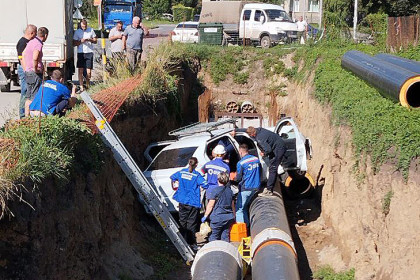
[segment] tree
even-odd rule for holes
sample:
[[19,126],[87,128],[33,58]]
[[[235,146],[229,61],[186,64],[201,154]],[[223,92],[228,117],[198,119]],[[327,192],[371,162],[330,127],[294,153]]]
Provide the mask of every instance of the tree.
[[143,10],[144,14],[146,14],[152,17],[157,17],[163,13],[170,13],[171,11],[172,1],[170,0],[144,0],[143,3]]

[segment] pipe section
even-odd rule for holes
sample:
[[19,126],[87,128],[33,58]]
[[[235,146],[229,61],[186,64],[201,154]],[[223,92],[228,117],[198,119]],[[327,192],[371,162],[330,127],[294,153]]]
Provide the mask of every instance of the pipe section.
[[396,56],[390,54],[382,53],[381,53],[374,56],[376,58],[386,62],[397,66],[413,72],[419,74],[420,74],[420,62]]
[[420,74],[416,73],[381,60],[358,51],[349,51],[343,55],[341,63],[342,67],[352,72],[356,75],[381,91],[382,94],[386,97],[400,102],[403,107],[420,107]]
[[252,249],[251,253],[252,259],[252,280],[274,280],[285,279],[290,280],[299,279],[297,263],[297,254],[292,240],[283,200],[280,194],[276,193],[269,197],[263,197],[257,196],[252,202],[250,206],[250,228],[252,240]]
[[305,175],[300,175],[296,173],[290,173],[288,177],[286,179],[284,183],[284,185],[288,193],[292,193],[298,196],[304,196],[308,195],[314,190],[315,186],[315,182],[308,172],[306,172]]
[[242,280],[242,260],[237,248],[228,242],[217,240],[219,241],[213,241],[207,244],[197,252],[191,270],[192,280]]

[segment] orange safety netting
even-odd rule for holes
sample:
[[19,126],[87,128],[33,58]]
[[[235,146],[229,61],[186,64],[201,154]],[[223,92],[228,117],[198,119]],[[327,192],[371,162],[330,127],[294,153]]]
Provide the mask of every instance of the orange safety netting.
[[[128,96],[141,82],[140,76],[136,76],[131,78],[127,79],[116,85],[91,95],[92,100],[94,101],[96,105],[109,123],[113,118]],[[97,133],[97,129],[95,123],[94,116],[86,109],[83,115],[78,112],[73,112],[69,114],[70,119],[71,118],[77,119],[84,123],[91,129],[93,133]]]

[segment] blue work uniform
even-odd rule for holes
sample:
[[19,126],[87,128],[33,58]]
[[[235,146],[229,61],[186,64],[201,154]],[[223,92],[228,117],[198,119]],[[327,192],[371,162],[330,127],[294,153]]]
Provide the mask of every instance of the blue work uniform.
[[[56,81],[52,80],[47,80],[39,89],[34,99],[30,105],[30,110],[35,110],[40,111],[47,115],[60,113],[65,107],[60,106],[60,110],[57,112],[57,105],[63,102],[67,105],[68,104],[68,100],[71,96],[71,92],[67,87],[60,83]],[[42,100],[42,109],[41,106],[41,98]]]
[[214,207],[209,217],[210,219],[210,225],[212,232],[208,241],[221,240],[229,242],[229,235],[230,227],[234,222],[234,217],[232,205],[233,193],[229,185],[223,186],[214,185],[209,187],[207,191],[206,195],[209,200],[216,200]]
[[252,155],[246,154],[237,164],[237,174],[235,179],[239,184],[239,189],[240,191],[237,198],[236,207],[236,221],[239,223],[245,223],[249,226],[249,220],[248,209],[250,201],[255,193],[258,189],[260,185],[261,181],[261,174],[262,170],[260,162],[258,158]]
[[216,158],[212,160],[205,164],[202,168],[202,172],[207,174],[207,181],[210,187],[211,186],[218,186],[218,176],[221,172],[225,172],[230,173],[230,169],[228,165],[221,159],[223,158],[216,157]]
[[200,195],[200,187],[206,188],[208,187],[207,183],[201,174],[194,170],[190,173],[187,167],[170,176],[171,181],[179,181],[179,186],[173,197],[179,204],[179,214],[180,232],[189,245],[196,245],[196,239],[195,235],[197,231],[199,223],[199,216],[201,204]]
[[179,181],[179,186],[173,197],[177,202],[199,208],[201,207],[200,194],[200,187],[207,189],[208,187],[207,183],[203,176],[198,172],[194,170],[190,173],[187,167],[169,176],[172,181]]

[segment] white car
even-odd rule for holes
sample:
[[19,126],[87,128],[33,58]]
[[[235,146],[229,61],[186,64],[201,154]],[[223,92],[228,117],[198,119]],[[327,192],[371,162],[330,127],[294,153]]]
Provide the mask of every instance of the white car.
[[198,22],[189,21],[187,22],[182,22],[177,25],[174,30],[170,33],[172,41],[174,41],[186,43],[198,43],[199,39]]
[[[179,138],[174,140],[159,142],[150,144],[146,149],[144,153],[147,160],[151,163],[143,173],[171,212],[178,212],[178,202],[172,199],[175,191],[172,187],[170,176],[176,172],[188,166],[188,159],[193,156],[198,159],[198,166],[196,170],[200,171],[203,165],[207,162],[211,160],[211,152],[216,145],[221,141],[225,144],[230,143],[234,149],[229,156],[229,164],[231,172],[236,172],[236,165],[240,158],[238,151],[240,144],[246,143],[249,148],[249,153],[260,158],[263,170],[263,181],[267,180],[268,172],[267,167],[269,163],[267,158],[262,158],[260,154],[261,151],[254,140],[245,132],[245,129],[238,129],[234,138],[230,133],[235,128],[217,128],[228,123],[236,122],[233,119],[213,123],[192,125],[168,133]],[[311,158],[311,149],[310,140],[304,137],[299,131],[292,118],[282,118],[275,127],[267,128],[282,136],[287,146],[287,150],[281,165],[284,171],[278,171],[281,173],[293,171],[306,172],[307,168],[306,160]]]

